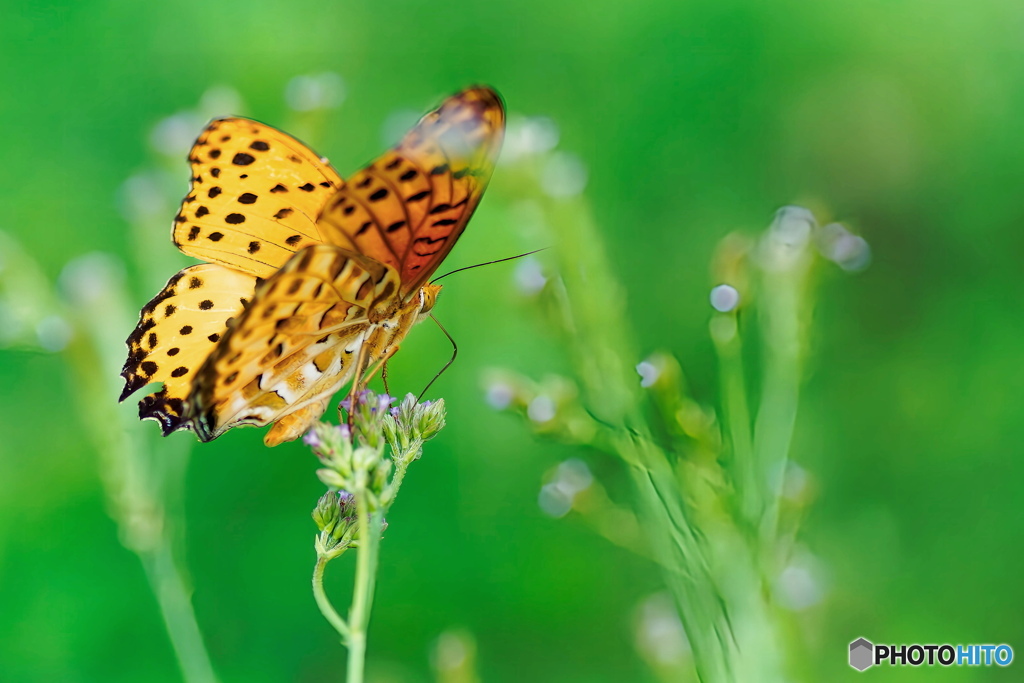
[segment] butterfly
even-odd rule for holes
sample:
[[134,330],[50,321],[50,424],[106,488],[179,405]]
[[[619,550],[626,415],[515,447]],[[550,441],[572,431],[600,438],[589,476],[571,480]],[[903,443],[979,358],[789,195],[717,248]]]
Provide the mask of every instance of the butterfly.
[[191,186],[171,229],[174,243],[182,252],[205,262],[180,270],[141,311],[138,325],[127,341],[129,354],[121,374],[125,381],[121,402],[144,385],[160,382],[164,385],[139,401],[140,418],[159,421],[164,436],[181,429],[192,429],[201,441],[210,441],[236,425],[273,425],[263,440],[269,447],[300,437],[324,413],[332,396],[347,383],[360,388],[394,353],[413,325],[428,316],[442,287],[428,281],[467,225],[490,179],[504,137],[505,111],[497,92],[485,87],[471,87],[446,99],[405,135],[401,142],[346,181],[322,158],[298,140],[265,124],[242,118],[212,120],[190,151]]

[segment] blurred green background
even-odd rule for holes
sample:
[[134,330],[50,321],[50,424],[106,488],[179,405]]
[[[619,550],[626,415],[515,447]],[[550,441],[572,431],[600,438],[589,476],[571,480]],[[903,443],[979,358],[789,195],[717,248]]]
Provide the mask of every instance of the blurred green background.
[[[406,120],[468,83],[485,82],[502,91],[512,116],[549,116],[560,132],[559,146],[587,168],[586,194],[628,296],[630,320],[644,354],[664,347],[679,356],[697,399],[714,404],[717,380],[708,324],[709,262],[716,243],[731,230],[763,228],[777,207],[797,201],[849,223],[872,245],[873,265],[853,277],[827,277],[819,296],[811,362],[792,455],[816,482],[819,498],[806,515],[801,542],[814,559],[819,597],[794,615],[803,681],[839,680],[856,675],[845,663],[849,641],[1010,643],[1024,655],[1024,619],[1021,395],[1024,389],[1022,290],[1024,143],[1024,9],[1017,3],[858,2],[848,3],[638,0],[632,3],[543,0],[441,3],[175,2],[29,2],[8,8],[0,25],[0,124],[5,132],[0,177],[1,225],[55,282],[70,260],[99,250],[124,262],[132,317],[112,338],[126,338],[138,310],[182,264],[166,234],[189,173],[173,131],[193,139],[211,114],[241,113],[297,132],[346,175],[377,154]],[[484,681],[654,681],[633,643],[637,606],[662,585],[650,563],[608,543],[572,518],[552,519],[536,505],[544,474],[562,459],[587,455],[530,437],[518,421],[492,411],[482,399],[481,375],[489,367],[505,365],[538,377],[566,366],[560,350],[513,282],[514,263],[450,278],[436,311],[460,344],[460,359],[431,392],[448,400],[450,424],[414,467],[389,520],[371,633],[369,668],[376,681],[431,681],[430,649],[441,632],[461,628],[475,637],[480,675]],[[133,416],[134,400],[112,409],[117,393],[85,395],[65,353],[45,353],[11,327],[19,291],[8,290],[0,378],[0,681],[181,681],[181,674],[138,558],[121,545],[102,487],[103,460],[89,432],[123,427],[105,415]],[[312,507],[321,490],[309,452],[296,443],[267,451],[257,430],[245,429],[192,449],[177,528],[194,586],[194,607],[221,681],[338,681],[345,655],[311,601]],[[452,268],[542,247],[521,224],[500,164],[481,209],[449,260]],[[444,338],[425,326],[410,337],[392,368],[393,389],[417,392],[448,356]],[[305,114],[289,109],[286,89],[296,76],[327,73],[336,106]],[[1009,669],[873,670],[875,679],[1010,680],[1019,662]],[[128,181],[158,170],[172,174],[163,204],[151,202]],[[340,560],[328,572],[332,594],[344,605],[351,578]],[[0,254],[0,281],[18,265],[11,250]],[[181,459],[193,436],[175,433],[173,458]],[[616,466],[594,461],[614,490]]]

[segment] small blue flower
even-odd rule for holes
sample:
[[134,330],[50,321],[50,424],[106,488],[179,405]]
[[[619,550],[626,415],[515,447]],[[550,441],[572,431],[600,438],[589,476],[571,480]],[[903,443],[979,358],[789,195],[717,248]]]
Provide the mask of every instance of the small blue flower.
[[397,399],[386,394],[382,394],[377,397],[377,406],[371,406],[371,411],[375,413],[379,411],[388,410],[393,404],[397,402]]
[[316,433],[315,428],[313,428],[306,433],[303,438],[303,443],[308,446],[312,448],[319,448],[322,444],[321,440]]
[[[397,400],[386,394],[376,395],[368,389],[360,392],[356,395],[355,400],[356,406],[369,404],[368,406],[371,412],[374,413],[387,408]],[[353,402],[351,396],[340,402],[340,407],[346,411],[351,412],[353,408]],[[371,397],[376,397],[376,403],[371,402]]]

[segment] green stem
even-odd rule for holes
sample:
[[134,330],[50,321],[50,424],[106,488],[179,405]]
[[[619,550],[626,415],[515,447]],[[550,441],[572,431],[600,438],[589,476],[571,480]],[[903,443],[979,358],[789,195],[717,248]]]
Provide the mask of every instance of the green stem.
[[387,510],[395,499],[401,487],[410,462],[414,453],[419,451],[422,446],[422,441],[416,440],[402,451],[394,450],[393,460],[395,469],[391,480],[381,501],[381,505],[382,509]]
[[762,332],[765,342],[765,366],[760,405],[754,427],[754,456],[758,465],[766,507],[760,531],[762,547],[772,548],[777,538],[781,497],[798,408],[804,342],[802,326],[806,308],[805,289],[806,268],[764,279],[764,305],[761,322]]
[[344,642],[348,643],[349,635],[349,629],[343,618],[337,613],[326,594],[323,585],[324,570],[331,557],[320,555],[317,559],[312,580],[313,591],[316,603],[324,617],[342,637]]
[[170,543],[162,538],[159,546],[152,551],[140,553],[148,580],[157,599],[163,619],[185,681],[189,683],[216,683],[217,679],[211,664],[192,608],[190,593],[176,565]]
[[685,505],[679,498],[678,487],[669,465],[662,454],[652,447],[636,449],[643,464],[630,468],[639,498],[639,514],[646,522],[649,540],[663,570],[666,584],[676,600],[682,622],[692,648],[695,668],[702,683],[725,683],[736,680],[739,657],[726,606],[707,562],[706,550],[686,517]]
[[711,322],[711,336],[715,344],[720,364],[724,416],[732,453],[731,468],[739,501],[740,517],[748,530],[753,530],[756,536],[757,525],[765,505],[759,478],[759,469],[754,452],[744,366],[742,356],[742,341],[739,333],[737,317],[733,314],[721,314],[714,317]]
[[374,595],[377,563],[383,516],[380,510],[370,511],[365,486],[356,486],[356,495],[359,532],[359,540],[353,601],[349,616],[347,683],[363,683],[368,624]]

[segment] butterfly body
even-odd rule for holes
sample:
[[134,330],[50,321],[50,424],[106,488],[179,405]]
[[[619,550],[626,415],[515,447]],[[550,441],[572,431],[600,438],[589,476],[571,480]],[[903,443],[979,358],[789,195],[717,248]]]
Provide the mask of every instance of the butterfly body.
[[396,350],[411,328],[430,313],[441,287],[427,281],[465,227],[488,181],[504,130],[504,112],[499,97],[487,88],[471,88],[450,98],[423,119],[400,144],[346,182],[321,158],[290,136],[247,119],[224,119],[211,123],[192,149],[193,185],[174,223],[173,240],[186,253],[215,262],[184,269],[142,312],[139,325],[128,341],[129,357],[122,374],[127,382],[122,397],[155,380],[165,387],[140,401],[140,417],[159,420],[165,433],[190,428],[205,442],[238,425],[274,425],[264,439],[269,446],[299,437],[324,413],[331,397],[347,383],[359,388]]

